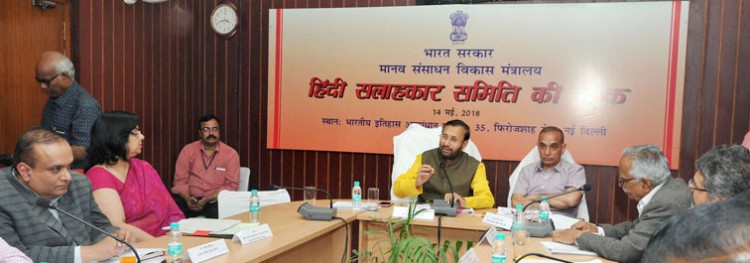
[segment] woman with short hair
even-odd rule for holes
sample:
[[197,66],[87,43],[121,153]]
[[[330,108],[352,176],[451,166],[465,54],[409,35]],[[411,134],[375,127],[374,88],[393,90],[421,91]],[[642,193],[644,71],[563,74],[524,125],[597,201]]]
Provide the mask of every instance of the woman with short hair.
[[183,219],[184,215],[177,206],[164,185],[159,175],[149,163],[134,157],[141,154],[145,137],[140,130],[138,116],[132,113],[121,111],[115,111],[102,113],[93,125],[91,137],[91,144],[88,149],[87,160],[91,167],[87,168],[86,175],[92,184],[94,198],[101,210],[109,219],[113,225],[132,232],[138,242],[162,235],[167,232],[163,227]]

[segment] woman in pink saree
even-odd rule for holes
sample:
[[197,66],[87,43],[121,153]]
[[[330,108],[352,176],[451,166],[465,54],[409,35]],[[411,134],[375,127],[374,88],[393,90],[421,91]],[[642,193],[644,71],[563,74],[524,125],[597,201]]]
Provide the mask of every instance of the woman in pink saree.
[[155,169],[147,162],[134,157],[141,154],[145,137],[141,132],[137,115],[122,111],[104,112],[96,121],[92,129],[91,144],[87,153],[88,168],[86,174],[92,184],[94,198],[101,210],[109,219],[113,225],[133,233],[138,242],[162,235],[168,232],[162,228],[173,222],[177,222],[185,217],[174,202]]

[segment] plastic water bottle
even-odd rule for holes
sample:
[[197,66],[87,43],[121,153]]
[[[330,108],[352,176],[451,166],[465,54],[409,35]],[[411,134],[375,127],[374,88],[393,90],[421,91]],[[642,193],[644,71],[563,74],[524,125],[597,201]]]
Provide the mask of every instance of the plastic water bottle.
[[506,262],[507,254],[507,250],[505,242],[505,235],[502,233],[497,233],[495,239],[495,244],[492,251],[491,262],[494,263],[504,263]]
[[179,263],[183,261],[183,245],[181,241],[182,235],[179,229],[179,222],[172,222],[170,225],[169,239],[168,246],[167,257],[167,261],[171,263]]
[[259,223],[261,219],[260,202],[260,198],[259,198],[257,189],[252,189],[251,191],[251,195],[249,204],[250,220],[251,223]]
[[550,215],[551,211],[548,201],[548,197],[542,197],[541,200],[539,207],[538,219],[540,223],[544,223],[550,219]]
[[522,205],[517,205],[516,208],[511,229],[514,244],[521,245],[525,245],[528,235],[526,223]]
[[359,181],[355,181],[354,183],[354,187],[352,189],[352,209],[355,210],[359,210],[361,209],[362,201],[362,190],[360,186],[360,182]]

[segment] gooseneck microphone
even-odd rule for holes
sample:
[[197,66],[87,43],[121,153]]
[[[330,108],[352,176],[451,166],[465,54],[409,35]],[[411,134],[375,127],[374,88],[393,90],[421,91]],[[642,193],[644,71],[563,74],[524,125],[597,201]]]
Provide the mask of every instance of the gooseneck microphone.
[[565,263],[573,263],[573,262],[557,258],[546,255],[539,253],[527,253],[515,259],[515,262],[519,262],[526,257],[531,256],[535,256],[553,260]]
[[[450,206],[442,199],[433,199],[432,202],[431,207],[435,212],[436,215],[444,215],[454,217],[457,215],[457,208],[453,205],[455,202],[455,198],[450,198],[452,199]],[[452,184],[445,168],[445,163],[440,163],[439,165],[442,170],[449,185],[449,189],[452,197],[453,197],[454,192]]]
[[[306,202],[301,205],[297,210],[305,219],[312,220],[317,220],[330,221],[334,219],[337,213],[337,209],[333,207],[332,196],[328,191],[318,188],[314,188],[315,191],[327,193],[330,205],[329,208],[321,207],[316,207]],[[288,187],[276,185],[272,183],[268,185],[271,187],[269,188],[276,189],[303,190],[302,191],[308,190],[311,188],[295,187]]]
[[53,209],[90,227],[106,235],[127,246],[131,249],[135,255],[138,263],[142,262],[136,250],[132,245],[118,237],[109,233],[102,229],[74,215],[73,215],[66,211],[56,206],[52,205],[50,200],[43,197],[39,197],[36,201],[36,205],[44,208]]
[[445,168],[446,164],[444,163],[440,163],[439,165],[444,174],[444,176],[447,181],[449,185],[451,196],[451,207],[454,207],[455,201],[454,191],[452,183]]
[[[577,192],[582,191],[586,192],[591,190],[592,189],[590,185],[589,184],[585,184],[580,187],[576,189],[573,191],[569,191],[554,195],[547,197],[547,201],[548,200],[561,196]],[[527,204],[523,207],[523,211],[525,211],[530,205],[541,202],[541,198],[540,200],[535,200]]]

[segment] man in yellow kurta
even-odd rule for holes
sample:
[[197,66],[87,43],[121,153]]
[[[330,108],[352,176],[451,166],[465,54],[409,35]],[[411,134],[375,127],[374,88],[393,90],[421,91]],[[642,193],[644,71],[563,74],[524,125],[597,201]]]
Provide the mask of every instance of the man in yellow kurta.
[[[426,151],[418,156],[410,169],[398,177],[394,185],[394,194],[401,198],[412,196],[418,196],[420,202],[430,202],[434,199],[443,199],[448,203],[454,202],[461,207],[468,208],[490,208],[494,206],[494,197],[489,187],[484,164],[462,151],[468,144],[470,136],[469,126],[461,120],[451,120],[443,125],[439,147]],[[450,187],[451,182],[453,187],[453,191],[451,194]]]

